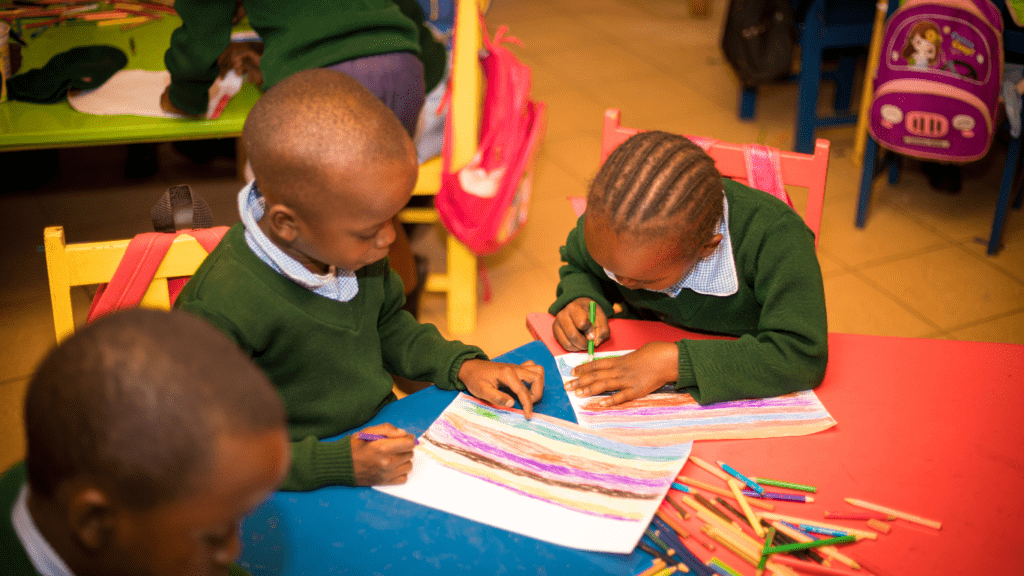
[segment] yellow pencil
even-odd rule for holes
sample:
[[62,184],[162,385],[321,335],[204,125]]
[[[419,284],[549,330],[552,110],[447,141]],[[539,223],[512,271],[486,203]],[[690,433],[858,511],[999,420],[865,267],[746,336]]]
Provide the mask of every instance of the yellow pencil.
[[129,17],[105,20],[101,20],[97,22],[97,26],[102,27],[135,24],[147,23],[151,19],[145,16],[135,16],[133,17]]
[[733,478],[719,468],[710,464],[702,459],[691,454],[689,459],[697,465],[728,483],[728,481]]
[[855,506],[886,514],[890,514],[902,519],[936,529],[941,529],[941,521],[932,520],[883,506],[852,498],[844,498],[848,503]]
[[664,569],[667,565],[663,560],[659,558],[655,558],[651,566],[636,576],[652,576],[656,573]]
[[759,556],[752,550],[744,546],[730,536],[735,536],[710,525],[705,524],[702,528],[703,533],[727,549],[746,562],[756,567],[759,561]]
[[728,483],[740,506],[755,532],[760,538],[764,538],[765,534],[758,518],[753,512],[746,497],[742,493],[742,486],[735,480],[730,480]]

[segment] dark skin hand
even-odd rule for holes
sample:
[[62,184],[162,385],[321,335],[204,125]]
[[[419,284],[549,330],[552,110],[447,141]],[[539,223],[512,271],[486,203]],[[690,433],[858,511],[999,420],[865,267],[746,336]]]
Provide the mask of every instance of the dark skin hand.
[[356,484],[362,486],[401,484],[406,482],[409,473],[412,469],[413,450],[416,443],[415,436],[388,423],[365,428],[361,432],[386,436],[387,439],[369,441],[360,439],[353,435],[351,441],[354,470]]
[[534,404],[542,398],[544,383],[544,372],[542,367],[531,361],[527,361],[520,365],[494,362],[477,359],[464,360],[457,377],[466,385],[469,394],[498,406],[513,408],[516,400],[501,390],[502,388],[509,390],[516,395],[523,407],[524,418],[531,419]]
[[599,358],[576,367],[571,374],[577,378],[565,383],[565,389],[579,397],[589,397],[608,392],[616,391],[613,395],[599,400],[598,404],[603,407],[612,406],[631,400],[643,397],[678,379],[678,348],[675,343],[651,342],[629,354],[612,358]]
[[[260,42],[234,42],[226,49],[218,59],[218,66],[220,70],[219,79],[223,78],[228,71],[233,69],[237,73],[258,86],[262,85],[263,79],[259,65],[264,45]],[[169,98],[168,88],[161,94],[161,107],[166,111],[192,118],[201,118],[201,116],[187,113],[175,106]]]
[[574,300],[557,313],[553,326],[553,334],[560,345],[567,351],[586,351],[588,347],[588,340],[592,338],[596,347],[607,340],[611,336],[607,317],[600,306],[596,307],[595,321],[592,326],[589,317],[589,305],[592,300],[588,298],[582,297]]

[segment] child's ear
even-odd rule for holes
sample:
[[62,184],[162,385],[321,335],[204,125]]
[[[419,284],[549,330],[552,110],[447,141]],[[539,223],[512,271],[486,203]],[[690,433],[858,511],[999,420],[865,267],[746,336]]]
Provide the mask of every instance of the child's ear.
[[114,507],[107,495],[97,487],[84,487],[71,497],[68,507],[68,519],[73,536],[82,548],[91,552],[96,552],[103,549],[110,541],[114,527]]
[[273,204],[267,208],[263,218],[267,223],[270,232],[285,242],[290,243],[294,241],[299,235],[298,217],[292,209],[282,204]]
[[717,232],[710,240],[701,247],[700,252],[700,259],[705,258],[711,255],[717,248],[723,239],[723,235]]

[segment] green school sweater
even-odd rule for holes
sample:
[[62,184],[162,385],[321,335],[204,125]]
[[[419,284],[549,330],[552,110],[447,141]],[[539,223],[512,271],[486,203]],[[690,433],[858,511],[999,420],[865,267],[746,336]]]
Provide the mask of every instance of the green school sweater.
[[[443,78],[447,53],[424,26],[422,13],[415,0],[337,0],[245,0],[245,7],[249,23],[265,43],[260,65],[264,79],[263,90],[299,71],[328,66],[351,59],[394,52],[410,52],[419,55],[424,64],[426,91],[430,91]],[[175,7],[184,24],[173,32],[164,60],[172,79],[168,94],[175,106],[188,113],[202,114],[206,112],[209,88],[219,74],[217,59],[229,45],[235,2],[228,0],[176,0]]]
[[737,293],[727,297],[707,296],[685,289],[676,297],[645,290],[630,290],[611,280],[591,257],[585,245],[582,216],[561,250],[563,262],[556,300],[548,310],[554,315],[578,296],[594,299],[610,317],[613,304],[622,303],[624,310],[618,317],[661,320],[692,331],[737,336],[737,340],[683,340],[678,342],[679,360],[677,388],[689,392],[701,405],[744,398],[769,397],[817,387],[824,377],[827,360],[827,327],[823,284],[812,233],[796,212],[773,196],[723,178],[729,209],[729,227],[739,286]]
[[[42,576],[35,570],[14,529],[11,515],[21,489],[26,483],[26,468],[24,462],[18,462],[5,472],[0,478],[0,563],[3,567],[3,575],[8,576]],[[236,565],[231,565],[229,569],[230,576],[250,576],[249,572]]]
[[456,376],[464,360],[487,357],[479,348],[444,339],[432,324],[422,324],[402,308],[405,300],[401,281],[385,259],[356,271],[360,291],[351,302],[340,302],[317,295],[279,274],[253,254],[245,242],[243,224],[235,224],[184,287],[175,305],[209,320],[236,341],[268,375],[281,394],[288,416],[292,445],[292,468],[281,490],[310,490],[333,484],[355,484],[349,435],[331,443],[320,441],[366,423],[385,405],[394,400],[392,373],[418,381],[429,381],[444,389],[466,390]]

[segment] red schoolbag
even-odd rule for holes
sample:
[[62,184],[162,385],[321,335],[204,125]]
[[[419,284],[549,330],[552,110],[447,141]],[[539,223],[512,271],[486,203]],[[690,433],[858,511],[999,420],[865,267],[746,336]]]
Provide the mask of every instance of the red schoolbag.
[[480,138],[477,153],[467,165],[456,171],[451,171],[451,155],[452,113],[447,115],[442,161],[443,168],[441,188],[434,201],[441,221],[448,231],[479,256],[493,253],[512,239],[525,223],[528,215],[533,173],[533,161],[544,131],[545,103],[530,100],[531,70],[503,45],[518,40],[505,35],[508,28],[501,26],[491,41],[481,17],[486,54],[480,59],[486,84],[486,92],[483,100]]

